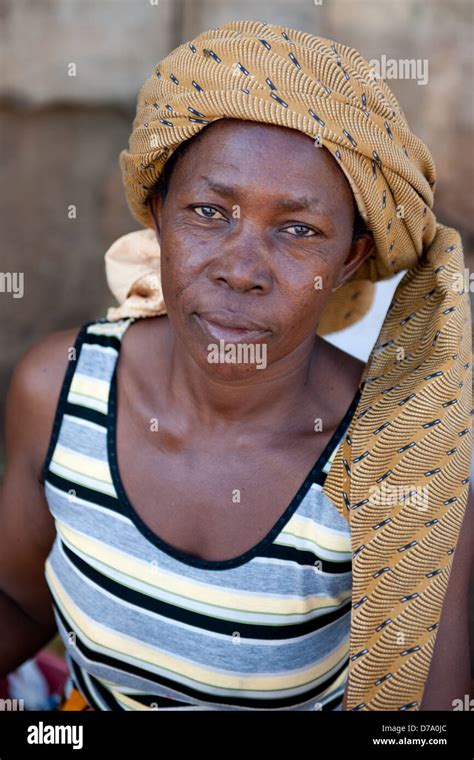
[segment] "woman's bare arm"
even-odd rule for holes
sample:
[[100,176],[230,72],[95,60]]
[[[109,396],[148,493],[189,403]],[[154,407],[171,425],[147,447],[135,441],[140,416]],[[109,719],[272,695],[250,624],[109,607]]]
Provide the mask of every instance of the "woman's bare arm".
[[62,382],[67,368],[68,348],[73,344],[79,328],[55,333],[33,345],[22,357],[14,369],[7,394],[5,431],[6,453],[6,465],[0,493],[0,675],[6,675],[32,656],[52,638],[56,630],[50,595],[44,576],[44,564],[55,537],[54,521],[45,500],[43,487],[39,481],[52,430],[54,416]]

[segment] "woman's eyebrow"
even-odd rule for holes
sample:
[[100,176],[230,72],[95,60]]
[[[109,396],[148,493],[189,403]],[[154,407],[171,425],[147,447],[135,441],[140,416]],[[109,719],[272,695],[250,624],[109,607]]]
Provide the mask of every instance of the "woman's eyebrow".
[[[295,211],[307,209],[321,209],[321,202],[319,198],[315,196],[303,196],[296,198],[281,198],[274,203],[275,209],[283,209],[289,211]],[[228,197],[235,197],[246,194],[248,191],[236,186],[225,185],[201,174],[200,179],[204,180],[208,188],[215,192]]]

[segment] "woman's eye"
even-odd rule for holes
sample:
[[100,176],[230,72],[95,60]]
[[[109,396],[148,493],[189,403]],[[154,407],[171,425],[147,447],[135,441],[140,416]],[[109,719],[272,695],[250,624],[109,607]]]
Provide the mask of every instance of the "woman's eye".
[[[197,212],[198,209],[208,210],[212,213],[220,213],[218,210],[211,206],[205,205],[201,205],[199,206],[195,206],[194,209]],[[208,216],[205,210],[203,215],[202,216],[199,212],[198,215],[202,218],[210,219],[214,219],[217,217]]]
[[297,233],[296,234],[297,237],[310,237],[316,235],[316,232],[310,228],[304,225],[293,225],[290,227],[286,228],[286,230],[294,229],[298,230],[302,230],[313,234],[307,235],[305,235]]

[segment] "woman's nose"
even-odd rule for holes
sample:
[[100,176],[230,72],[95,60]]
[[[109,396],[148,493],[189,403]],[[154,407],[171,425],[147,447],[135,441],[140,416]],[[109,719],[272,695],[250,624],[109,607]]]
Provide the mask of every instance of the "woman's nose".
[[272,281],[271,259],[268,241],[264,242],[263,237],[253,232],[232,235],[222,244],[208,268],[208,276],[215,282],[224,283],[234,290],[241,291],[253,290],[264,293],[271,289]]

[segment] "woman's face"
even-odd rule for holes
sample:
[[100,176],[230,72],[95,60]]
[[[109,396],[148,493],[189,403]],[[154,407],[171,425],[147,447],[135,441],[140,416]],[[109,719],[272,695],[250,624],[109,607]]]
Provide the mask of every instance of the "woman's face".
[[352,243],[354,214],[353,195],[348,181],[328,150],[316,146],[311,138],[296,130],[248,121],[224,119],[212,123],[177,163],[173,171],[165,203],[157,195],[151,201],[161,253],[161,279],[168,316],[185,349],[208,374],[236,380],[256,371],[253,363],[210,363],[210,344],[264,344],[267,368],[303,344],[312,345],[320,316],[333,288],[344,282],[369,254],[372,246],[371,235]]

